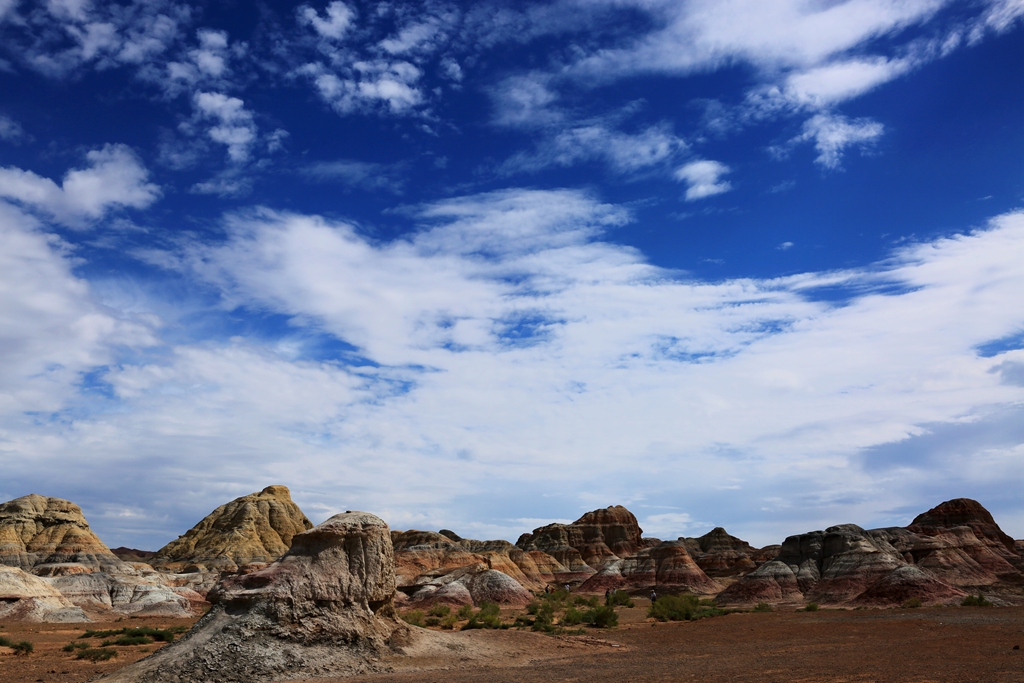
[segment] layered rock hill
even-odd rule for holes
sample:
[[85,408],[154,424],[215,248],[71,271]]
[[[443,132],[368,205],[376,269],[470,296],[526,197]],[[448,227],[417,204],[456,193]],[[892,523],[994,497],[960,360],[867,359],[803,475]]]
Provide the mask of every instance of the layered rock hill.
[[849,523],[786,538],[778,556],[740,579],[716,597],[720,604],[739,604],[813,601],[825,604],[897,604],[915,597],[928,604],[957,602],[969,592],[980,590],[1000,601],[1015,603],[1024,602],[1024,572],[1020,571],[1021,558],[1014,541],[1001,531],[989,512],[974,500],[958,499],[945,502],[914,519],[910,526],[867,530]]
[[[718,592],[721,587],[704,573],[691,557],[683,540],[664,542],[657,539],[645,539],[635,517],[624,507],[615,506],[588,512],[571,524],[549,524],[521,536],[516,545],[503,541],[479,541],[462,538],[448,529],[438,533],[423,531],[393,532],[399,587],[413,604],[435,602],[454,604],[485,601],[521,605],[530,598],[526,590],[539,591],[550,585],[571,584],[586,592],[602,592],[609,588],[636,590],[655,588],[692,591],[705,594]],[[496,575],[495,571],[515,580],[515,585]]]
[[604,567],[606,563],[633,555],[645,546],[641,537],[642,531],[634,515],[623,506],[611,506],[603,509],[588,512],[571,524],[550,524],[523,535],[517,541],[516,546],[525,551],[541,551],[551,556],[566,568],[564,579],[569,581],[584,580]]
[[737,577],[752,571],[762,564],[774,558],[782,548],[778,545],[770,546],[762,549],[754,548],[746,542],[729,534],[723,527],[717,527],[705,535],[695,538],[689,537],[680,539],[685,545],[699,568],[711,577],[720,578]]
[[[135,565],[119,560],[91,530],[79,506],[65,500],[32,494],[0,504],[0,564],[17,568],[40,579],[72,605],[92,611],[181,617],[190,616],[204,604],[203,598],[194,591],[158,575],[146,565]],[[26,604],[10,612],[11,617],[65,621],[68,613],[59,611],[67,607],[54,603],[31,608]],[[40,585],[30,581],[32,591],[37,591]],[[8,582],[16,583],[14,576],[8,572]],[[18,598],[39,601],[44,597]],[[81,608],[73,615],[78,618]]]
[[90,621],[81,608],[74,605],[49,583],[16,567],[0,566],[0,620],[17,620],[33,622],[85,622]]
[[51,575],[119,569],[122,563],[91,530],[79,506],[65,500],[32,494],[0,504],[0,564],[16,567],[32,572]]
[[231,681],[261,682],[297,678],[342,676],[379,671],[378,657],[415,638],[411,629],[397,618],[392,602],[396,587],[394,557],[389,529],[381,519],[363,512],[346,512],[292,538],[291,549],[266,568],[247,574],[227,577],[210,593],[217,603],[186,636],[149,657],[100,679],[109,683],[219,683]]
[[267,565],[288,551],[295,535],[311,529],[313,525],[291,499],[289,488],[276,485],[236,499],[217,508],[182,536],[163,547],[148,562],[157,569],[170,572],[233,572],[256,565]]

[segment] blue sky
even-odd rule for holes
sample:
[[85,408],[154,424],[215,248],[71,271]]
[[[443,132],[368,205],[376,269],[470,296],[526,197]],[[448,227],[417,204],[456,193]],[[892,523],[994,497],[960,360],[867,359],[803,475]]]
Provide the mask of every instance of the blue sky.
[[155,549],[184,531],[215,506],[272,483],[284,483],[314,522],[346,508],[374,511],[396,528],[451,528],[468,537],[513,539],[536,526],[614,503],[630,506],[650,536],[696,535],[718,524],[759,545],[834,523],[897,525],[949,497],[977,497],[1012,536],[1024,538],[1024,266],[1024,4],[1019,0],[735,0],[713,3],[663,1],[204,3],[0,0],[0,451],[3,500],[33,492],[76,500],[107,543]]

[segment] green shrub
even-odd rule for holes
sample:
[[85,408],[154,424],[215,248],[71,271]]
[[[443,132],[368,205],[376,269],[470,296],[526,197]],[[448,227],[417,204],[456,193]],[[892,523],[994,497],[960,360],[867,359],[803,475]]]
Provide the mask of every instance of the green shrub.
[[457,615],[453,614],[449,614],[442,619],[440,624],[443,629],[452,630],[458,619]]
[[428,616],[439,617],[445,617],[449,615],[452,609],[449,606],[440,604],[434,604],[428,612]]
[[590,611],[587,615],[587,619],[588,623],[592,623],[595,627],[602,628],[611,628],[617,626],[618,622],[618,617],[613,607],[607,606],[599,606]]
[[699,606],[699,599],[693,595],[685,594],[678,596],[667,595],[659,597],[648,609],[648,617],[652,617],[661,621],[676,621],[689,620],[697,613]]
[[595,596],[586,597],[582,596],[574,596],[571,601],[571,604],[575,606],[586,606],[591,608],[595,608],[599,606],[599,599]]
[[76,659],[85,659],[94,662],[106,661],[117,656],[117,651],[109,648],[87,648],[79,651],[76,656]]
[[473,615],[473,606],[470,604],[466,604],[461,607],[457,613],[460,620],[465,620],[470,619]]
[[765,602],[760,602],[756,604],[752,611],[760,613],[771,612],[773,611],[773,607],[769,603]]
[[34,647],[32,643],[28,641],[20,641],[9,646],[14,650],[14,654],[18,656],[26,656],[34,651]]
[[575,607],[569,607],[565,612],[561,620],[561,624],[569,626],[577,625],[583,623],[585,614],[583,611],[579,610]]
[[610,594],[606,601],[606,605],[611,607],[620,606],[631,608],[635,607],[635,603],[631,599],[627,592],[619,589],[617,589]]
[[169,643],[174,642],[176,633],[181,633],[187,630],[187,627],[181,626],[177,626],[166,629],[161,629],[146,626],[134,628],[125,628],[113,630],[104,630],[98,631],[88,630],[84,632],[81,638],[109,638],[113,636],[122,636],[130,638],[146,637],[150,638],[149,642],[157,641]]
[[648,617],[652,617],[662,621],[671,621],[694,620],[709,617],[724,615],[727,611],[711,606],[703,606],[696,596],[689,594],[676,596],[669,595],[658,597],[657,601],[652,603],[648,610]]
[[67,652],[72,652],[76,649],[85,649],[89,647],[89,643],[79,642],[72,642],[62,647],[62,651]]
[[425,626],[424,621],[424,614],[422,610],[411,610],[401,615],[402,619],[411,625],[421,627]]
[[534,600],[529,603],[526,607],[527,613],[531,615],[536,615],[541,606],[541,605],[538,601]]
[[0,636],[0,647],[12,647],[14,643],[5,637]]
[[964,598],[961,604],[962,606],[983,607],[992,606],[991,602],[984,598],[984,596],[980,593],[976,596],[968,596]]
[[908,599],[902,603],[901,607],[905,609],[920,608],[923,604],[920,598],[914,597]]
[[811,612],[816,611],[819,609],[819,605],[815,602],[810,602],[804,607],[805,611]]
[[111,645],[126,646],[147,645],[153,643],[154,639],[146,635],[122,635],[112,641],[105,641],[100,644],[104,647]]
[[425,620],[426,626],[431,627],[440,625],[441,621],[440,617],[432,616],[428,616]]

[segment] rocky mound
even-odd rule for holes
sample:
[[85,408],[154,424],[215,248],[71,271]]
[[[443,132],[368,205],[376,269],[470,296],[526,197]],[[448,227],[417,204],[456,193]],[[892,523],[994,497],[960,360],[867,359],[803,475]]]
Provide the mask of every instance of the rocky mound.
[[522,607],[532,601],[534,596],[515,579],[507,574],[493,569],[487,569],[484,564],[461,568],[437,578],[429,583],[419,586],[410,598],[409,605],[413,607],[440,604],[455,605],[493,603],[501,605]]
[[558,579],[568,582],[583,580],[596,573],[609,562],[633,555],[645,547],[641,530],[634,515],[623,506],[611,506],[607,508],[588,512],[571,524],[551,524],[536,529],[531,533],[523,534],[517,541],[516,546],[527,552],[540,551],[552,557],[566,569]]
[[81,608],[74,605],[49,583],[18,568],[4,566],[0,568],[0,620],[19,620],[33,622],[86,622],[90,621]]
[[608,589],[634,590],[651,588],[670,590],[674,592],[683,591],[699,594],[712,594],[720,591],[721,587],[701,570],[687,551],[685,542],[680,541],[667,541],[651,548],[645,548],[626,558],[613,560],[605,564],[599,572],[586,580],[578,589],[583,592],[603,592]]
[[[141,569],[116,557],[91,530],[79,506],[65,500],[32,494],[0,505],[0,563],[22,569],[41,578],[51,591],[56,590],[72,606],[100,612],[111,611],[121,614],[148,614],[176,617],[192,616],[205,605],[203,597],[188,588],[173,586],[167,577],[159,576],[146,565]],[[9,611],[9,618],[64,621],[69,617],[55,605],[38,609]],[[71,618],[85,617],[78,608]]]
[[778,545],[765,553],[742,540],[729,534],[721,527],[717,527],[699,538],[684,538],[679,540],[684,542],[688,551],[698,565],[708,576],[721,578],[741,576],[755,569],[769,559],[773,559],[777,553]]
[[930,604],[956,602],[969,591],[985,589],[986,593],[1001,592],[1008,603],[1024,601],[1018,587],[1024,580],[1024,575],[1017,567],[1021,561],[1014,542],[1000,530],[988,512],[977,501],[958,499],[944,503],[917,517],[909,527],[865,530],[851,523],[786,538],[776,558],[762,565],[723,591],[716,599],[723,604],[748,604],[756,602],[798,602],[806,600],[829,604],[897,604],[913,597]]
[[149,657],[101,679],[113,683],[218,683],[230,681],[258,682],[309,677],[343,676],[379,670],[377,659],[392,647],[411,638],[412,630],[397,618],[392,601],[395,591],[394,557],[389,529],[381,519],[367,513],[349,512],[335,516],[314,528],[293,536],[291,549],[266,569],[226,579],[212,592],[218,603],[184,638]]
[[154,567],[166,571],[236,571],[249,565],[270,563],[285,553],[289,548],[295,535],[310,529],[314,526],[291,499],[289,489],[284,486],[269,486],[259,492],[238,498],[216,509],[185,534],[162,548],[149,561]]
[[67,573],[118,570],[124,565],[91,530],[79,506],[65,500],[32,494],[0,504],[0,564],[17,567],[29,572],[56,575]]
[[132,563],[147,562],[156,555],[156,551],[147,551],[124,547],[110,549],[114,555],[123,561]]

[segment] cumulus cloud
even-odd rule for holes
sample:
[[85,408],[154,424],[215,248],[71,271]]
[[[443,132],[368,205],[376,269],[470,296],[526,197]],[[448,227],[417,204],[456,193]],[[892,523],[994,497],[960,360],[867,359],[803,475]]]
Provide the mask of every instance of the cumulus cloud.
[[203,119],[211,119],[217,123],[206,131],[210,139],[227,147],[229,159],[236,164],[243,163],[249,160],[252,147],[257,139],[257,129],[252,112],[246,109],[241,99],[214,92],[198,92],[194,97],[194,103],[198,116]]
[[732,170],[720,162],[709,160],[698,160],[686,164],[675,171],[675,178],[688,184],[685,197],[687,201],[694,201],[726,192],[732,188],[731,184],[721,178]]
[[336,0],[328,4],[323,17],[313,8],[307,5],[301,6],[298,10],[299,19],[301,23],[311,26],[321,38],[339,40],[348,30],[351,26],[355,16],[355,12],[343,2]]
[[116,316],[99,304],[86,281],[74,275],[66,244],[42,231],[36,220],[9,204],[0,202],[0,239],[4,246],[0,251],[0,353],[4,360],[0,367],[0,434],[3,438],[2,452],[17,448],[18,438],[12,430],[21,416],[38,412],[44,414],[65,410],[76,402],[83,374],[112,361],[117,347],[143,347],[155,343],[151,328],[156,321],[150,316],[135,321]]
[[0,139],[9,142],[17,142],[21,140],[25,137],[24,131],[20,124],[9,117],[4,115],[0,115]]
[[802,134],[793,140],[797,142],[813,141],[816,149],[819,153],[815,161],[826,168],[835,170],[840,166],[844,151],[851,146],[856,146],[862,149],[868,148],[884,133],[884,125],[868,119],[856,119],[852,120],[842,116],[823,114],[819,114],[805,122]]
[[80,227],[103,216],[109,209],[125,207],[141,209],[149,206],[159,198],[160,190],[156,185],[148,182],[149,173],[131,149],[124,145],[107,145],[102,148],[88,152],[86,157],[90,164],[87,168],[70,170],[65,175],[61,185],[30,171],[9,167],[0,169],[0,197],[39,211],[66,225]]

